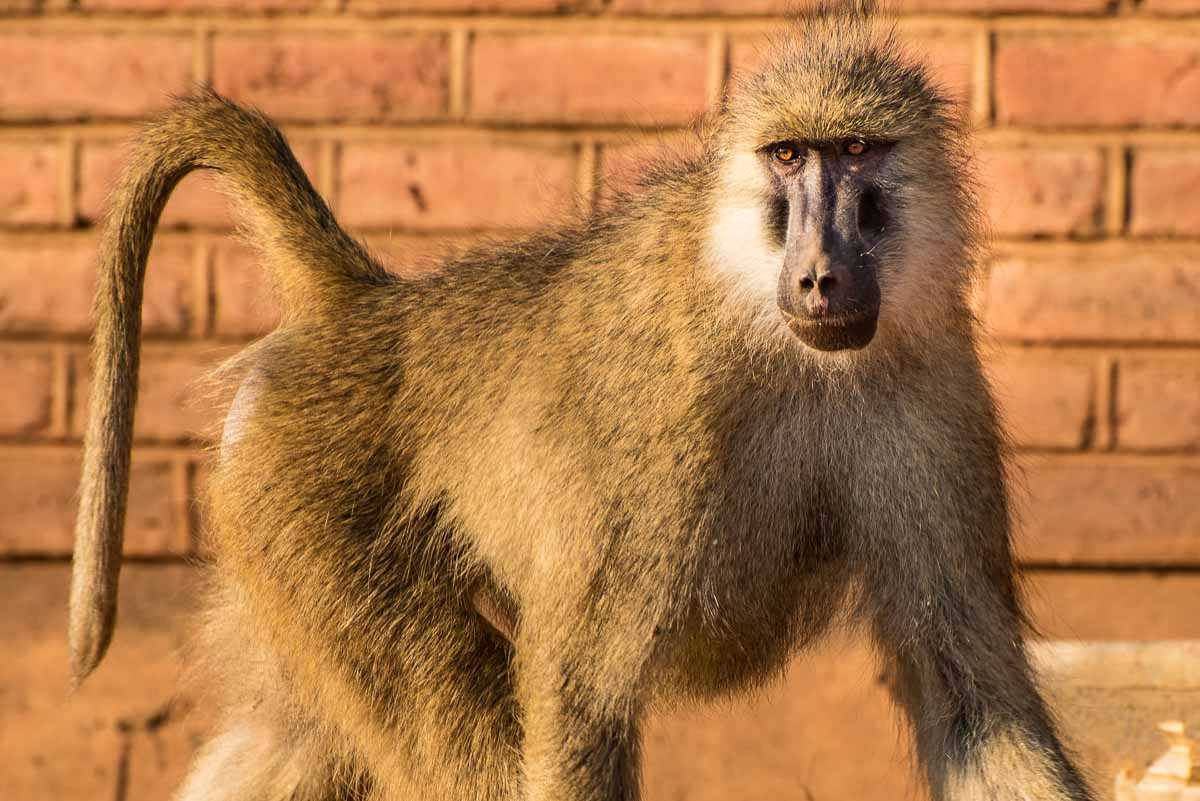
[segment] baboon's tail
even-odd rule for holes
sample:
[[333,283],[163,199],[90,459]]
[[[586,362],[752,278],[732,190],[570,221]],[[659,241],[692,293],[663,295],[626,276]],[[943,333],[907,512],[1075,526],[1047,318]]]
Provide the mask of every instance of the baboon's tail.
[[160,213],[177,183],[193,169],[212,169],[222,176],[221,184],[242,212],[249,230],[275,272],[289,315],[317,312],[322,303],[363,285],[389,281],[388,274],[341,228],[300,167],[281,133],[260,114],[241,108],[210,91],[204,90],[182,100],[140,136],[129,165],[112,197],[101,245],[92,372],[94,382],[86,437],[79,509],[76,526],[69,627],[72,676],[78,684],[98,665],[108,647],[114,626],[137,382],[143,281],[152,238]]

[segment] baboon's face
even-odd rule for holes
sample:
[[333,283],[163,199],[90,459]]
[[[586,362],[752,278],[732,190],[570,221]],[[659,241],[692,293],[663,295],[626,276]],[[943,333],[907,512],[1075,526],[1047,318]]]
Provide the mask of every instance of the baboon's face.
[[714,153],[719,166],[707,250],[713,264],[763,318],[772,317],[805,346],[817,351],[854,353],[885,337],[920,337],[936,331],[941,314],[964,303],[973,206],[955,145],[957,129],[950,104],[927,79],[923,67],[905,60],[886,29],[878,30],[863,17],[839,15],[811,19],[780,43],[760,73],[737,80],[722,112]]
[[765,222],[783,252],[775,300],[789,327],[806,345],[824,351],[864,348],[875,337],[881,298],[876,252],[889,230],[889,202],[878,181],[894,148],[892,142],[842,138],[829,141],[780,141],[763,148],[759,153],[771,183]]

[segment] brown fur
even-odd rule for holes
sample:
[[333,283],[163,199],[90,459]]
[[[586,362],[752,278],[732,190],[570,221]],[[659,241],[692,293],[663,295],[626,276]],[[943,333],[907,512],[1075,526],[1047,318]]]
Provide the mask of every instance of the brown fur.
[[[288,321],[242,359],[248,377],[211,483],[210,535],[217,565],[208,645],[230,680],[225,732],[202,754],[184,799],[372,798],[580,800],[638,797],[638,725],[649,704],[713,696],[769,680],[796,650],[820,636],[842,611],[871,628],[914,730],[935,798],[1085,800],[1089,795],[1063,754],[1024,657],[999,430],[965,296],[978,257],[962,132],[945,100],[867,15],[832,8],[803,20],[763,74],[734,89],[696,158],[662,166],[610,211],[506,249],[483,248],[418,281],[391,277],[340,230],[269,123],[208,93],[184,101],[147,133],[117,197],[105,244],[96,375],[72,609],[73,666],[80,679],[97,663],[109,638],[129,450],[141,278],[154,221],[175,181],[195,166],[222,171],[282,284]],[[776,139],[882,137],[897,140],[885,186],[900,210],[881,259],[882,306],[877,337],[864,351],[816,353],[797,342],[763,292],[775,253],[763,225],[767,183],[754,151]]]

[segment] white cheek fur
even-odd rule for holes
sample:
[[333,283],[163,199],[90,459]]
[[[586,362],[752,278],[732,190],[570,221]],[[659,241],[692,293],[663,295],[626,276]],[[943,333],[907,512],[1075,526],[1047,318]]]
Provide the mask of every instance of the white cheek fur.
[[721,199],[714,210],[707,246],[711,266],[720,274],[731,278],[740,291],[757,298],[774,299],[783,259],[784,249],[768,241],[763,212],[765,206],[766,188],[761,166],[753,154],[741,154],[731,158],[725,169],[722,181]]

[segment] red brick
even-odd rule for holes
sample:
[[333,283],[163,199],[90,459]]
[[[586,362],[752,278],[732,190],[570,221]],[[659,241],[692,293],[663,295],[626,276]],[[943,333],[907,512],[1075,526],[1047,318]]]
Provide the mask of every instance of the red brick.
[[1104,640],[1141,641],[1184,639],[1200,639],[1200,617],[1195,611],[1196,599],[1200,597],[1200,575],[1191,573],[1028,570],[1024,575],[1030,614],[1036,631],[1047,639],[1098,641]]
[[396,226],[423,229],[530,227],[553,216],[570,210],[575,190],[575,156],[569,148],[547,148],[494,144],[440,144],[348,143],[343,149],[337,207],[343,222],[357,226]]
[[5,753],[4,794],[6,801],[30,801],[47,798],[70,801],[119,798],[134,801],[168,798],[181,780],[191,752],[209,728],[212,716],[202,707],[188,713],[190,697],[180,694],[185,632],[194,627],[196,601],[202,590],[195,570],[177,565],[125,565],[122,570],[117,629],[113,644],[103,664],[78,691],[68,693],[66,625],[69,572],[68,564],[29,564],[0,566],[0,586],[4,587],[5,613],[0,620],[0,648],[19,657],[0,660],[0,752]]
[[[218,185],[216,176],[207,171],[198,171],[188,176],[174,191],[160,220],[160,227],[193,226],[211,228],[231,228],[234,224],[233,207]],[[85,143],[82,149],[80,164],[78,215],[83,222],[90,223],[99,220],[107,206],[108,198],[129,158],[129,143],[102,141]],[[302,140],[290,142],[297,157],[315,185],[320,162],[319,145],[315,141]]]
[[1200,123],[1200,65],[1195,61],[1196,43],[1194,37],[1159,35],[1154,38],[1074,37],[1044,35],[1023,37],[1001,37],[996,55],[995,76],[996,114],[1001,123],[1050,127],[1115,126],[1160,126],[1193,125]]
[[607,144],[603,146],[600,157],[599,190],[601,201],[608,201],[616,191],[633,189],[639,177],[646,172],[646,168],[660,162],[687,158],[699,152],[699,141],[693,136],[686,134],[664,134],[650,140]]
[[353,11],[382,12],[448,12],[452,11],[473,13],[492,12],[512,13],[555,12],[570,10],[583,4],[587,0],[348,0],[348,7]]
[[306,10],[321,7],[321,0],[81,0],[80,5],[84,10],[123,11],[219,11],[250,12],[268,10]]
[[0,386],[4,387],[4,403],[0,405],[0,434],[25,436],[43,433],[50,427],[52,419],[53,355],[47,350],[36,350],[32,351],[0,349]]
[[[273,330],[280,323],[280,305],[273,281],[255,250],[247,246],[228,245],[218,249],[215,262],[215,279],[216,299],[215,332],[219,337],[240,338],[259,336]],[[416,276],[439,268],[446,259],[466,248],[476,238],[469,236],[396,236],[389,233],[367,237],[366,243],[371,253],[389,270],[403,276]]]
[[1030,354],[1009,350],[994,355],[987,364],[1006,426],[1017,446],[1062,449],[1079,449],[1088,443],[1094,418],[1096,361],[1058,355]]
[[894,6],[896,11],[915,12],[937,11],[967,13],[1038,12],[1057,14],[1084,13],[1103,13],[1113,6],[1112,0],[899,0]]
[[61,145],[53,142],[0,142],[0,175],[4,175],[4,181],[0,183],[0,225],[51,224],[58,220],[61,197],[63,163]]
[[[909,53],[915,60],[928,66],[930,76],[956,100],[961,103],[969,103],[977,53],[974,40],[970,36],[947,33],[942,35],[928,34],[902,37]],[[735,74],[759,69],[770,54],[771,33],[737,36],[731,41],[730,58],[731,71]]]
[[215,331],[219,336],[244,337],[264,334],[276,327],[280,320],[280,308],[272,277],[256,251],[248,246],[230,246],[218,249],[215,264],[216,309],[215,314]]
[[214,87],[237,100],[257,106],[279,119],[382,121],[434,118],[446,112],[449,77],[447,39],[443,35],[407,34],[394,35],[303,33],[297,32],[284,36],[227,34],[214,41]]
[[[365,241],[370,251],[389,271],[405,277],[414,277],[440,270],[447,261],[461,254],[472,246],[485,241],[489,244],[503,244],[510,236],[490,232],[486,234],[395,235],[390,232],[366,236]],[[510,237],[518,237],[521,233],[513,231]]]
[[925,797],[908,762],[909,739],[891,703],[869,645],[860,639],[840,632],[790,663],[781,677],[755,692],[712,705],[691,705],[654,714],[646,725],[644,781],[646,801],[681,799],[689,801],[727,801],[731,799],[852,799],[856,801],[886,801]]
[[[0,333],[23,333],[87,334],[91,327],[91,308],[97,277],[97,249],[95,241],[73,238],[5,244],[5,266],[0,272]],[[196,293],[192,249],[178,244],[161,243],[155,245],[148,264],[143,313],[143,331],[149,335],[166,334],[178,335],[188,331],[193,317],[192,306]]]
[[1200,12],[1200,0],[1143,0],[1139,6],[1139,10],[1145,13],[1169,15],[1188,15]]
[[[215,435],[222,416],[217,391],[208,391],[206,380],[214,368],[232,353],[228,349],[207,347],[201,351],[164,352],[157,350],[143,352],[140,363],[137,405],[135,413],[134,435],[139,441],[176,442],[210,438]],[[86,428],[91,379],[90,367],[85,359],[79,359],[76,370],[73,430],[81,435]]]
[[1200,355],[1147,356],[1129,355],[1119,361],[1117,387],[1117,440],[1119,448],[1154,450],[1200,450]]
[[980,169],[984,205],[996,234],[1006,236],[1055,235],[1094,235],[1102,230],[1105,167],[1103,153],[1093,148],[1053,150],[1042,148],[1005,149],[991,148],[981,152]]
[[[93,223],[99,220],[107,207],[109,194],[116,184],[129,157],[129,149],[126,144],[111,142],[85,143],[82,149],[79,170],[78,216],[83,223]],[[215,185],[215,177],[201,170],[184,179],[172,195],[160,220],[160,227],[186,225],[227,228],[233,225],[228,202]]]
[[[81,465],[77,454],[15,451],[0,452],[0,505],[5,511],[0,518],[0,555],[64,555],[72,550]],[[175,510],[182,500],[175,497],[171,464],[136,455],[132,471],[124,548],[125,554],[142,556],[187,553],[189,546],[185,522],[175,518]]]
[[794,0],[611,0],[610,9],[616,13],[642,15],[667,15],[708,14],[741,15],[785,14],[796,7]]
[[[792,662],[781,678],[749,696],[697,708],[692,706],[652,716],[646,728],[644,780],[647,800],[722,801],[726,799],[850,799],[858,801],[929,798],[911,763],[910,738],[885,690],[878,661],[867,642],[839,634]],[[1045,677],[1045,690],[1057,698],[1054,710],[1063,714],[1062,734],[1070,745],[1085,746],[1090,765],[1103,765],[1101,776],[1111,777],[1123,756],[1153,757],[1163,752],[1161,736],[1153,742],[1155,716],[1175,706],[1186,713],[1200,705],[1194,683],[1147,685],[1147,674],[1163,675],[1153,660],[1172,657],[1186,665],[1191,654],[1175,654],[1167,642],[1144,645],[1160,652],[1124,660],[1090,644],[1078,643],[1070,669],[1061,669],[1063,644],[1047,643],[1033,649],[1034,662]],[[1089,693],[1080,686],[1079,673],[1085,673],[1088,681],[1108,678],[1110,687]],[[1144,667],[1137,673],[1128,670],[1139,662]],[[1136,720],[1132,731],[1125,730],[1129,720]]]
[[1200,565],[1200,462],[1158,463],[1140,459],[1128,461],[1100,458],[1026,457],[1018,477],[1025,497],[1017,499],[1021,523],[1017,540],[1019,555],[1023,561],[1041,564],[1117,564]]
[[[178,695],[180,655],[201,588],[193,570],[176,566],[126,565],[123,570],[119,625],[110,656],[79,693],[65,699],[67,653],[61,628],[66,612],[68,567],[38,564],[0,568],[9,613],[0,622],[0,644],[21,657],[0,662],[0,685],[13,689],[0,698],[0,745],[8,758],[8,787],[16,799],[42,798],[49,789],[61,801],[80,801],[112,796],[123,748],[129,746],[128,799],[158,798],[182,776],[189,748],[202,740],[204,721],[195,712],[180,716],[189,699]],[[869,647],[860,639],[839,634],[791,663],[781,679],[752,694],[714,705],[655,714],[647,727],[646,782],[648,799],[687,798],[692,801],[739,797],[788,798],[846,798],[876,801],[920,794],[907,759],[907,734],[897,734],[899,722],[878,677],[879,667]],[[1099,654],[1086,669],[1057,670],[1039,658],[1055,693],[1071,706],[1056,706],[1069,717],[1068,736],[1093,733],[1096,727],[1079,725],[1078,711],[1088,705],[1068,692],[1081,683],[1119,683],[1123,675],[1142,692],[1149,686],[1142,675],[1105,670],[1112,661]],[[1059,610],[1071,613],[1070,602],[1094,603],[1110,587],[1115,601],[1137,601],[1136,589],[1143,588],[1163,602],[1186,599],[1186,585],[1171,590],[1146,586],[1153,581],[1139,576],[1126,588],[1127,577],[1052,597]],[[1187,636],[1195,622],[1160,606],[1167,619],[1145,616],[1152,632],[1162,632],[1171,618],[1183,625],[1173,637]],[[1113,720],[1104,728],[1107,750],[1120,752],[1130,733],[1115,737]],[[170,711],[163,726],[152,734],[144,724],[164,709]],[[1138,712],[1149,716],[1162,710],[1139,694]],[[1147,638],[1127,621],[1115,630],[1131,632],[1130,640]],[[1161,742],[1137,750],[1140,757],[1160,753]],[[1112,715],[1113,706],[1094,707],[1093,716]],[[132,742],[123,741],[119,730],[131,730]],[[1114,609],[1099,604],[1097,618]],[[146,777],[146,770],[160,766],[158,776]],[[1144,674],[1153,662],[1141,657]],[[51,718],[57,726],[38,725]]]
[[969,106],[971,100],[971,92],[979,51],[974,36],[947,34],[938,36],[932,35],[906,38],[912,53],[927,64],[933,80],[947,91],[951,98]]
[[1134,156],[1131,185],[1130,231],[1136,235],[1175,235],[1194,236],[1200,234],[1200,150],[1162,149],[1139,149]]
[[1200,340],[1200,264],[1192,253],[1143,250],[1099,253],[1083,247],[1046,254],[1003,258],[993,266],[987,292],[986,321],[994,334],[1003,338],[1028,341],[1144,341],[1187,342]]
[[166,106],[170,94],[186,91],[192,80],[192,36],[183,35],[157,35],[58,32],[44,34],[0,33],[0,114],[9,119],[72,119],[91,116],[108,117],[132,117]]
[[652,36],[599,33],[587,35],[480,34],[474,42],[470,60],[472,114],[477,117],[525,122],[682,123],[704,110],[708,102],[708,43],[703,36]]

